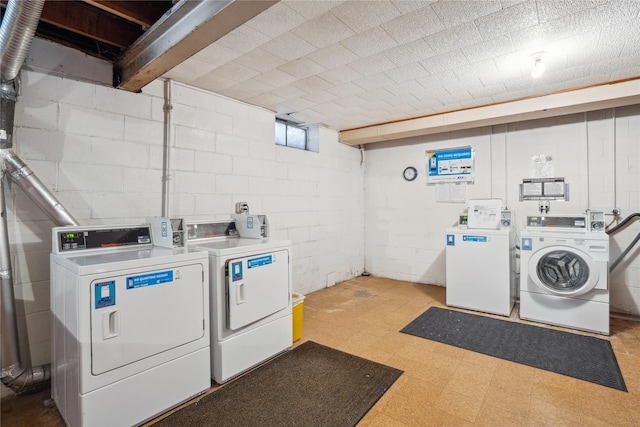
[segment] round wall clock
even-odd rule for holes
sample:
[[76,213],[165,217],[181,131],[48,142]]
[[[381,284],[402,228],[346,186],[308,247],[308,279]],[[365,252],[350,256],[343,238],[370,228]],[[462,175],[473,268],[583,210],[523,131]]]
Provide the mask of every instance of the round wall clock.
[[417,171],[416,168],[410,166],[404,169],[403,174],[404,179],[408,181],[412,181],[416,179],[417,175]]

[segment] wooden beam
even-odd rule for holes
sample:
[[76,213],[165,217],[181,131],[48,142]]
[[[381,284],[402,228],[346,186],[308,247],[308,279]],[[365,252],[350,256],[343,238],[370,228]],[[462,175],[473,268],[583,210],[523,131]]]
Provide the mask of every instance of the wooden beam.
[[172,7],[173,3],[170,1],[162,1],[158,0],[152,1],[117,1],[95,0],[83,0],[84,2],[104,11],[140,25],[146,29],[150,27],[167,11]]
[[78,2],[66,1],[46,1],[43,10],[40,20],[47,23],[66,30],[124,49],[130,46],[144,31],[141,26],[107,14],[101,11]]

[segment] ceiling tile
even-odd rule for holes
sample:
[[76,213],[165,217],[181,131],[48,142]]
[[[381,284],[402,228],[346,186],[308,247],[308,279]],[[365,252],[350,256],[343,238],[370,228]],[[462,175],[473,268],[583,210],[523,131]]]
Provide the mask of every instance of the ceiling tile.
[[325,66],[326,68],[331,69],[359,59],[360,57],[345,47],[340,44],[335,44],[309,54],[308,58],[316,62]]
[[265,50],[260,48],[256,48],[244,54],[236,59],[236,62],[247,67],[263,73],[270,71],[286,63],[286,60],[276,56]]
[[214,70],[217,66],[194,59],[190,60],[192,61],[184,62],[175,67],[164,75],[165,78],[174,79],[178,81],[189,82],[196,80]]
[[302,79],[314,75],[318,74],[326,70],[324,67],[309,59],[304,57],[299,59],[286,63],[279,67],[278,69],[299,79]]
[[234,80],[240,82],[247,80],[258,75],[260,73],[253,69],[244,66],[236,62],[231,62],[217,68],[214,73],[230,80]]
[[362,88],[369,91],[384,87],[385,86],[393,84],[394,82],[391,78],[382,73],[380,73],[360,78],[352,82]]
[[445,29],[445,27],[431,7],[429,5],[402,16],[382,25],[382,28],[386,31],[399,43],[406,43],[436,33]]
[[431,47],[426,39],[419,39],[414,41],[395,47],[384,52],[384,55],[396,64],[400,66],[419,61],[423,59],[431,57],[435,55],[434,51]]
[[286,2],[282,1],[270,7],[248,22],[247,25],[263,34],[267,35],[272,38],[274,38],[287,32],[304,23],[306,19],[288,6]]
[[404,65],[384,72],[384,74],[391,78],[395,83],[403,82],[416,79],[424,76],[427,72],[423,66],[416,62],[415,63]]
[[400,15],[399,11],[392,3],[384,1],[372,1],[360,0],[356,2],[350,0],[331,10],[332,14],[345,23],[355,32],[362,32],[392,20]]
[[360,73],[365,76],[380,73],[387,70],[394,68],[396,64],[394,64],[382,54],[376,54],[350,63],[347,65]]
[[328,89],[329,92],[342,97],[347,97],[363,92],[365,89],[353,83],[352,82],[340,84]]
[[377,27],[353,36],[345,40],[341,41],[341,44],[359,56],[364,58],[381,52],[396,46],[399,44],[387,33],[382,28]]
[[269,83],[278,88],[284,88],[297,79],[293,76],[278,69],[274,69],[269,71],[255,77],[253,78],[256,80]]
[[550,21],[579,12],[579,11],[597,6],[600,0],[571,0],[567,1],[549,0],[538,0],[536,1],[540,22],[545,22]]
[[303,57],[316,50],[316,47],[296,35],[292,33],[286,33],[265,43],[261,48],[274,55],[285,60],[290,61]]
[[309,21],[304,25],[293,30],[294,33],[309,43],[317,48],[323,48],[338,42],[354,35],[354,32],[331,13],[326,13]]
[[285,0],[281,1],[295,11],[309,20],[321,15],[333,8],[338,6],[344,2],[339,0],[333,1],[328,0],[318,1]]
[[432,48],[438,53],[450,52],[452,50],[476,44],[482,41],[482,37],[477,30],[476,26],[472,23],[465,23],[430,36],[426,38]]
[[243,53],[247,52],[261,45],[269,40],[268,36],[248,26],[242,26],[229,33],[219,39],[216,43],[220,45],[236,52]]
[[534,2],[526,2],[501,10],[489,15],[486,15],[475,20],[475,24],[484,40],[489,40],[526,28],[532,27],[538,24],[538,19],[536,5]]
[[429,73],[433,74],[448,70],[452,70],[459,67],[468,65],[469,62],[460,50],[455,50],[448,53],[437,55],[421,61],[420,63]]
[[196,60],[218,66],[222,65],[237,58],[243,54],[241,52],[233,50],[216,43],[215,43],[208,46],[197,53],[191,58]]
[[313,76],[293,82],[292,85],[306,92],[307,94],[310,93],[326,90],[334,86],[332,84],[316,76]]
[[468,61],[472,63],[512,53],[514,50],[513,44],[509,35],[505,35],[470,46],[461,48]]
[[318,76],[329,82],[333,84],[339,84],[352,81],[361,78],[362,74],[359,73],[353,69],[348,66],[344,65],[322,72]]
[[440,1],[434,2],[431,6],[438,16],[443,24],[448,28],[457,26],[463,23],[470,22],[480,17],[496,12],[502,8],[500,1],[484,0],[462,0],[460,1]]

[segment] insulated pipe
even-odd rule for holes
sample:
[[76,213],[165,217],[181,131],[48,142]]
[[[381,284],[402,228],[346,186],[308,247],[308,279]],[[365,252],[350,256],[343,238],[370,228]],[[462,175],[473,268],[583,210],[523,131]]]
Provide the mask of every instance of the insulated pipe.
[[0,181],[0,210],[1,214],[0,229],[0,296],[2,300],[1,322],[2,346],[2,368],[0,376],[3,380],[5,376],[18,377],[24,370],[20,358],[18,342],[18,333],[15,309],[15,304],[10,255],[4,186],[5,174],[0,172],[1,176]]
[[1,322],[2,346],[2,369],[1,374],[2,382],[16,393],[20,393],[48,383],[51,376],[50,364],[26,369],[21,361],[18,340],[18,332],[10,257],[4,186],[5,173],[0,171],[0,210],[1,214],[0,227],[0,295],[2,299]]
[[0,30],[0,73],[3,81],[11,81],[15,79],[18,74],[27,54],[38,24],[41,15],[45,0],[9,0],[6,9]]

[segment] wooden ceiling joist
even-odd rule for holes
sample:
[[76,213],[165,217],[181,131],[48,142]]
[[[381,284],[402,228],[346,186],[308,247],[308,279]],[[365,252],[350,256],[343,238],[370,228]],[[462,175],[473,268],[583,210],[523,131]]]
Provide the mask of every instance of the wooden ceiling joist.
[[153,25],[171,6],[172,1],[157,1],[145,2],[92,0],[82,0],[86,3],[107,12],[137,24],[147,29]]
[[143,32],[143,28],[137,24],[125,21],[120,18],[106,14],[97,9],[84,6],[80,3],[68,1],[47,1],[44,6],[40,20],[72,32],[124,49],[131,45]]

